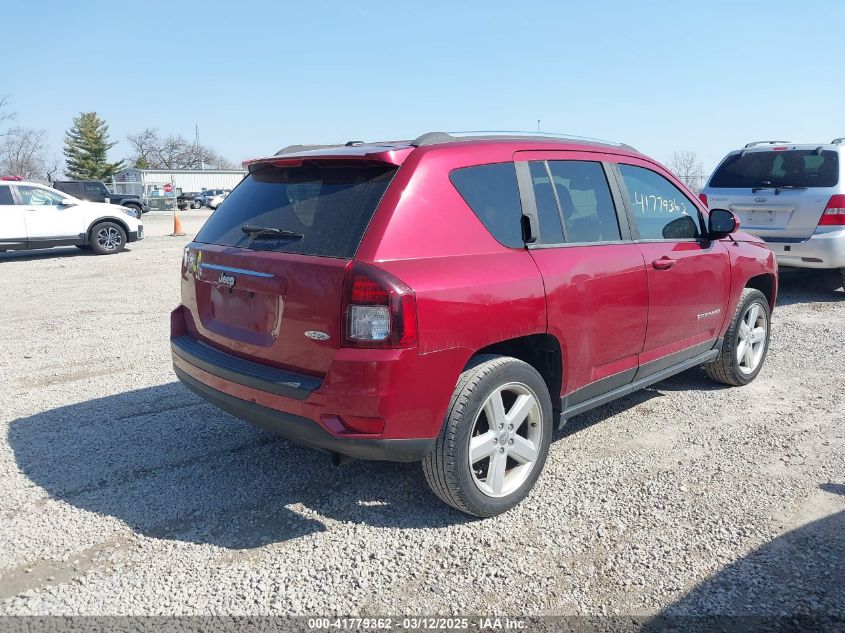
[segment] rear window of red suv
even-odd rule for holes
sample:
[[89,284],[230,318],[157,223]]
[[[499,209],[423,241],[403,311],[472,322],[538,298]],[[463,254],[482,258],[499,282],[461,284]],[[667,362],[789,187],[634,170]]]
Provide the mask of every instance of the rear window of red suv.
[[397,169],[394,165],[364,163],[310,161],[298,166],[277,167],[269,164],[254,166],[251,173],[233,190],[196,236],[196,242],[262,250],[268,250],[348,259],[353,257],[380,200]]
[[815,150],[768,150],[733,154],[727,157],[717,169],[709,185],[714,188],[751,188],[763,186],[822,187],[831,187],[837,185],[839,178],[838,152],[827,150],[819,152]]

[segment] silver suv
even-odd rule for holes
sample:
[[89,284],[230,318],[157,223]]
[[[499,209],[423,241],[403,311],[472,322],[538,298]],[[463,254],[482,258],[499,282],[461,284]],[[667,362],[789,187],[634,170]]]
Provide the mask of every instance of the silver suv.
[[781,267],[839,269],[845,282],[845,163],[842,156],[845,145],[845,138],[838,138],[827,144],[794,144],[782,141],[766,141],[747,144],[743,149],[730,152],[717,167],[701,193],[702,201],[712,209],[723,208],[734,212],[740,220],[743,230],[763,238],[774,252]]

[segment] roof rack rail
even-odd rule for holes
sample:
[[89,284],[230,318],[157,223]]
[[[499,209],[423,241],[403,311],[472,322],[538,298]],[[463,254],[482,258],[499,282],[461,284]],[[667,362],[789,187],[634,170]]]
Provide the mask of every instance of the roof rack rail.
[[467,132],[428,132],[411,141],[411,146],[420,147],[456,141],[479,140],[512,139],[555,140],[580,142],[618,147],[636,151],[629,145],[617,142],[580,136],[543,132],[507,131],[471,131]]
[[768,141],[760,141],[748,143],[743,147],[746,149],[762,145],[788,144],[792,141],[774,140]]
[[845,137],[839,137],[841,138],[836,138],[831,141],[831,144],[841,144],[845,143]]

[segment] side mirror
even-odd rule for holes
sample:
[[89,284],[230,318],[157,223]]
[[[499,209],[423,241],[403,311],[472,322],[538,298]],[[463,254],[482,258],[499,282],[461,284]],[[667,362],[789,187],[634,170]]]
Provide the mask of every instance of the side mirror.
[[713,209],[709,211],[708,226],[708,234],[711,239],[720,239],[737,231],[740,226],[740,222],[734,213],[725,209]]
[[78,203],[75,199],[67,198],[63,198],[60,202],[61,207],[62,206],[74,206],[78,204]]

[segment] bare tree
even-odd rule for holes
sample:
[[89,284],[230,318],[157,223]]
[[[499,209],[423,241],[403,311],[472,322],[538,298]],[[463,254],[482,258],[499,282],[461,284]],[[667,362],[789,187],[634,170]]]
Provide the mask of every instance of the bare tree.
[[160,136],[156,128],[148,128],[139,133],[128,136],[128,140],[133,149],[133,154],[129,161],[138,167],[150,169],[200,169],[204,168],[223,169],[232,168],[233,164],[211,148],[191,142],[179,135]]
[[8,96],[0,96],[0,137],[7,136],[8,130],[4,127],[15,119],[16,114],[8,110]]
[[46,174],[48,182],[52,184],[61,173],[63,161],[59,157],[54,155],[45,162],[44,170]]
[[695,152],[688,150],[674,151],[674,153],[667,165],[670,170],[695,193],[699,192],[703,185],[704,175],[704,169],[703,164],[699,161]]
[[17,175],[29,180],[42,180],[47,175],[46,158],[47,148],[45,131],[15,127],[8,130],[0,141],[0,173]]

